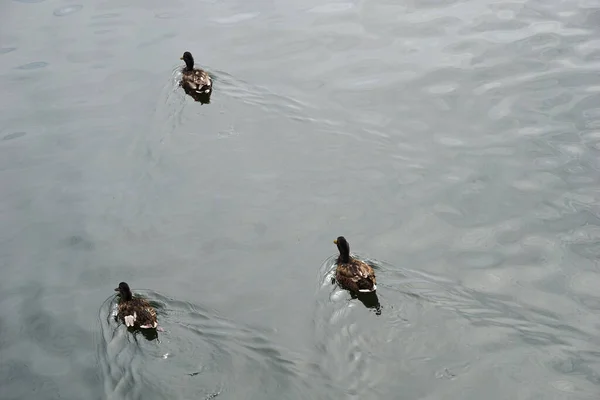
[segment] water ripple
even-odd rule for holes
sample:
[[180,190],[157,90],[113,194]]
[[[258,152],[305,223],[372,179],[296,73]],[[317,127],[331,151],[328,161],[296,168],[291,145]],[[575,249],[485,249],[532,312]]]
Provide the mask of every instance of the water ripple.
[[33,62],[19,66],[17,69],[24,70],[31,70],[40,69],[45,67],[49,65],[47,62],[40,61],[38,62]]
[[[386,398],[453,399],[476,398],[596,398],[600,384],[598,267],[600,214],[600,84],[598,78],[600,8],[596,0],[495,2],[486,0],[362,1],[244,2],[237,0],[166,3],[158,0],[77,4],[14,0],[2,15],[3,55],[1,138],[2,220],[0,300],[0,379],[9,398],[95,398],[100,397],[205,398]],[[138,272],[143,264],[146,279],[177,288],[180,298],[199,296],[236,318],[225,320],[211,310],[148,292],[161,307],[161,322],[168,328],[157,343],[131,336],[107,318],[110,304],[103,306],[97,346],[101,376],[90,352],[97,306],[106,277]],[[338,229],[362,235],[360,241],[389,262],[370,260],[377,267],[381,316],[330,283],[334,259],[328,258],[320,268],[316,293],[312,296],[313,268],[327,252],[320,238]],[[214,77],[215,89],[210,104],[200,105],[178,88],[181,64],[176,58],[187,48]],[[251,328],[238,320],[254,321],[273,330]]]
[[54,10],[53,15],[59,17],[67,16],[80,11],[83,9],[83,5],[68,5],[70,6],[66,6],[58,8]]
[[[280,349],[273,345],[264,333],[226,320],[209,311],[192,304],[172,299],[151,291],[143,291],[157,308],[159,317],[159,325],[166,331],[158,335],[158,341],[147,341],[140,335],[133,335],[114,321],[115,296],[111,296],[101,307],[99,317],[101,333],[97,341],[98,357],[102,368],[105,390],[108,397],[117,395],[121,398],[159,397],[172,398],[211,398],[223,393],[235,398],[244,397],[257,390],[263,395],[284,391],[292,398],[302,398],[302,392],[315,382],[300,383],[298,366],[284,356]],[[260,381],[260,385],[246,386],[239,377],[244,377],[244,382]]]

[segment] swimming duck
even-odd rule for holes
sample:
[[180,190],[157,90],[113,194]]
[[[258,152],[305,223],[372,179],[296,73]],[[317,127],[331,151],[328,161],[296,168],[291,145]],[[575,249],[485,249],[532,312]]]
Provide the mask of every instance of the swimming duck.
[[364,262],[356,259],[350,256],[350,249],[349,244],[343,236],[339,236],[334,242],[337,246],[340,254],[337,260],[336,279],[339,285],[343,288],[353,292],[357,292],[368,293],[376,291],[376,278],[373,268]]
[[209,95],[212,91],[212,80],[208,74],[208,73],[201,69],[194,68],[194,58],[190,52],[186,51],[180,59],[185,61],[186,65],[182,70],[183,78],[182,76],[181,84],[186,92],[189,94],[204,95]]
[[128,284],[124,282],[121,282],[118,287],[113,290],[118,291],[121,298],[118,307],[118,311],[117,318],[123,321],[123,322],[128,328],[130,327],[146,329],[155,329],[158,325],[156,311],[147,300],[138,297],[134,298]]

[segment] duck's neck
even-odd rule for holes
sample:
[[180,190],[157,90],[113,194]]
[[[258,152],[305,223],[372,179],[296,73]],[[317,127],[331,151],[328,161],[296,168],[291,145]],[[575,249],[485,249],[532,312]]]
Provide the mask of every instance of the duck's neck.
[[194,66],[194,60],[192,59],[187,59],[185,60],[186,66],[186,70],[188,71],[192,71]]
[[131,291],[125,291],[127,292],[123,292],[122,295],[124,301],[131,301],[132,299],[132,295]]
[[340,250],[340,254],[338,258],[338,261],[344,263],[348,263],[350,260],[350,254],[349,250]]

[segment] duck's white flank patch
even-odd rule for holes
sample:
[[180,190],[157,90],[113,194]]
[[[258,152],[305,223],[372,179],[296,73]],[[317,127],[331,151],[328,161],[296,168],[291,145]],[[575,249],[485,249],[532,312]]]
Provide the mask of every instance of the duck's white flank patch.
[[134,326],[134,322],[136,321],[137,317],[137,315],[135,311],[133,315],[124,316],[124,320],[127,327],[131,327]]
[[158,324],[156,323],[158,322],[154,322],[153,324],[140,325],[142,326],[139,327],[145,329],[156,328]]
[[359,290],[360,292],[367,293],[376,291],[377,287],[376,285],[373,285],[373,289],[371,290],[367,289],[363,289]]

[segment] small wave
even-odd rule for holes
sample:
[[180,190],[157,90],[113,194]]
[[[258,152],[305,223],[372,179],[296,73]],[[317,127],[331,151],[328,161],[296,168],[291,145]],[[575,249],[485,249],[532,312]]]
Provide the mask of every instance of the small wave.
[[[452,379],[471,370],[493,370],[492,360],[503,360],[507,352],[517,352],[521,342],[554,349],[569,348],[587,337],[587,333],[562,323],[559,316],[551,311],[518,303],[514,299],[465,287],[455,280],[397,266],[371,259],[362,258],[376,269],[378,281],[378,294],[381,301],[382,313],[379,317],[365,310],[362,305],[331,283],[334,273],[335,257],[330,257],[321,265],[313,325],[316,354],[314,364],[319,366],[321,373],[353,397],[369,397],[388,398],[399,390],[408,390],[389,380],[390,376],[407,374],[416,369],[421,373],[412,384],[416,391],[426,386],[427,371],[438,379]],[[475,344],[487,353],[486,361],[471,357],[471,349]],[[424,335],[440,338],[424,343],[421,339]],[[465,342],[463,337],[467,331],[474,342]],[[569,359],[569,354],[563,353],[562,358]]]
[[137,399],[147,397],[177,399],[210,399],[226,393],[228,398],[248,398],[249,392],[258,391],[262,394],[289,393],[299,400],[314,380],[300,376],[300,370],[296,364],[285,356],[281,350],[274,346],[266,335],[258,330],[239,325],[220,317],[214,312],[190,303],[166,297],[156,292],[147,290],[138,290],[156,306],[160,325],[165,331],[158,333],[158,340],[149,341],[127,331],[125,327],[115,321],[116,297],[112,296],[103,303],[99,310],[100,334],[97,340],[97,355],[101,367],[106,397],[111,398]]

